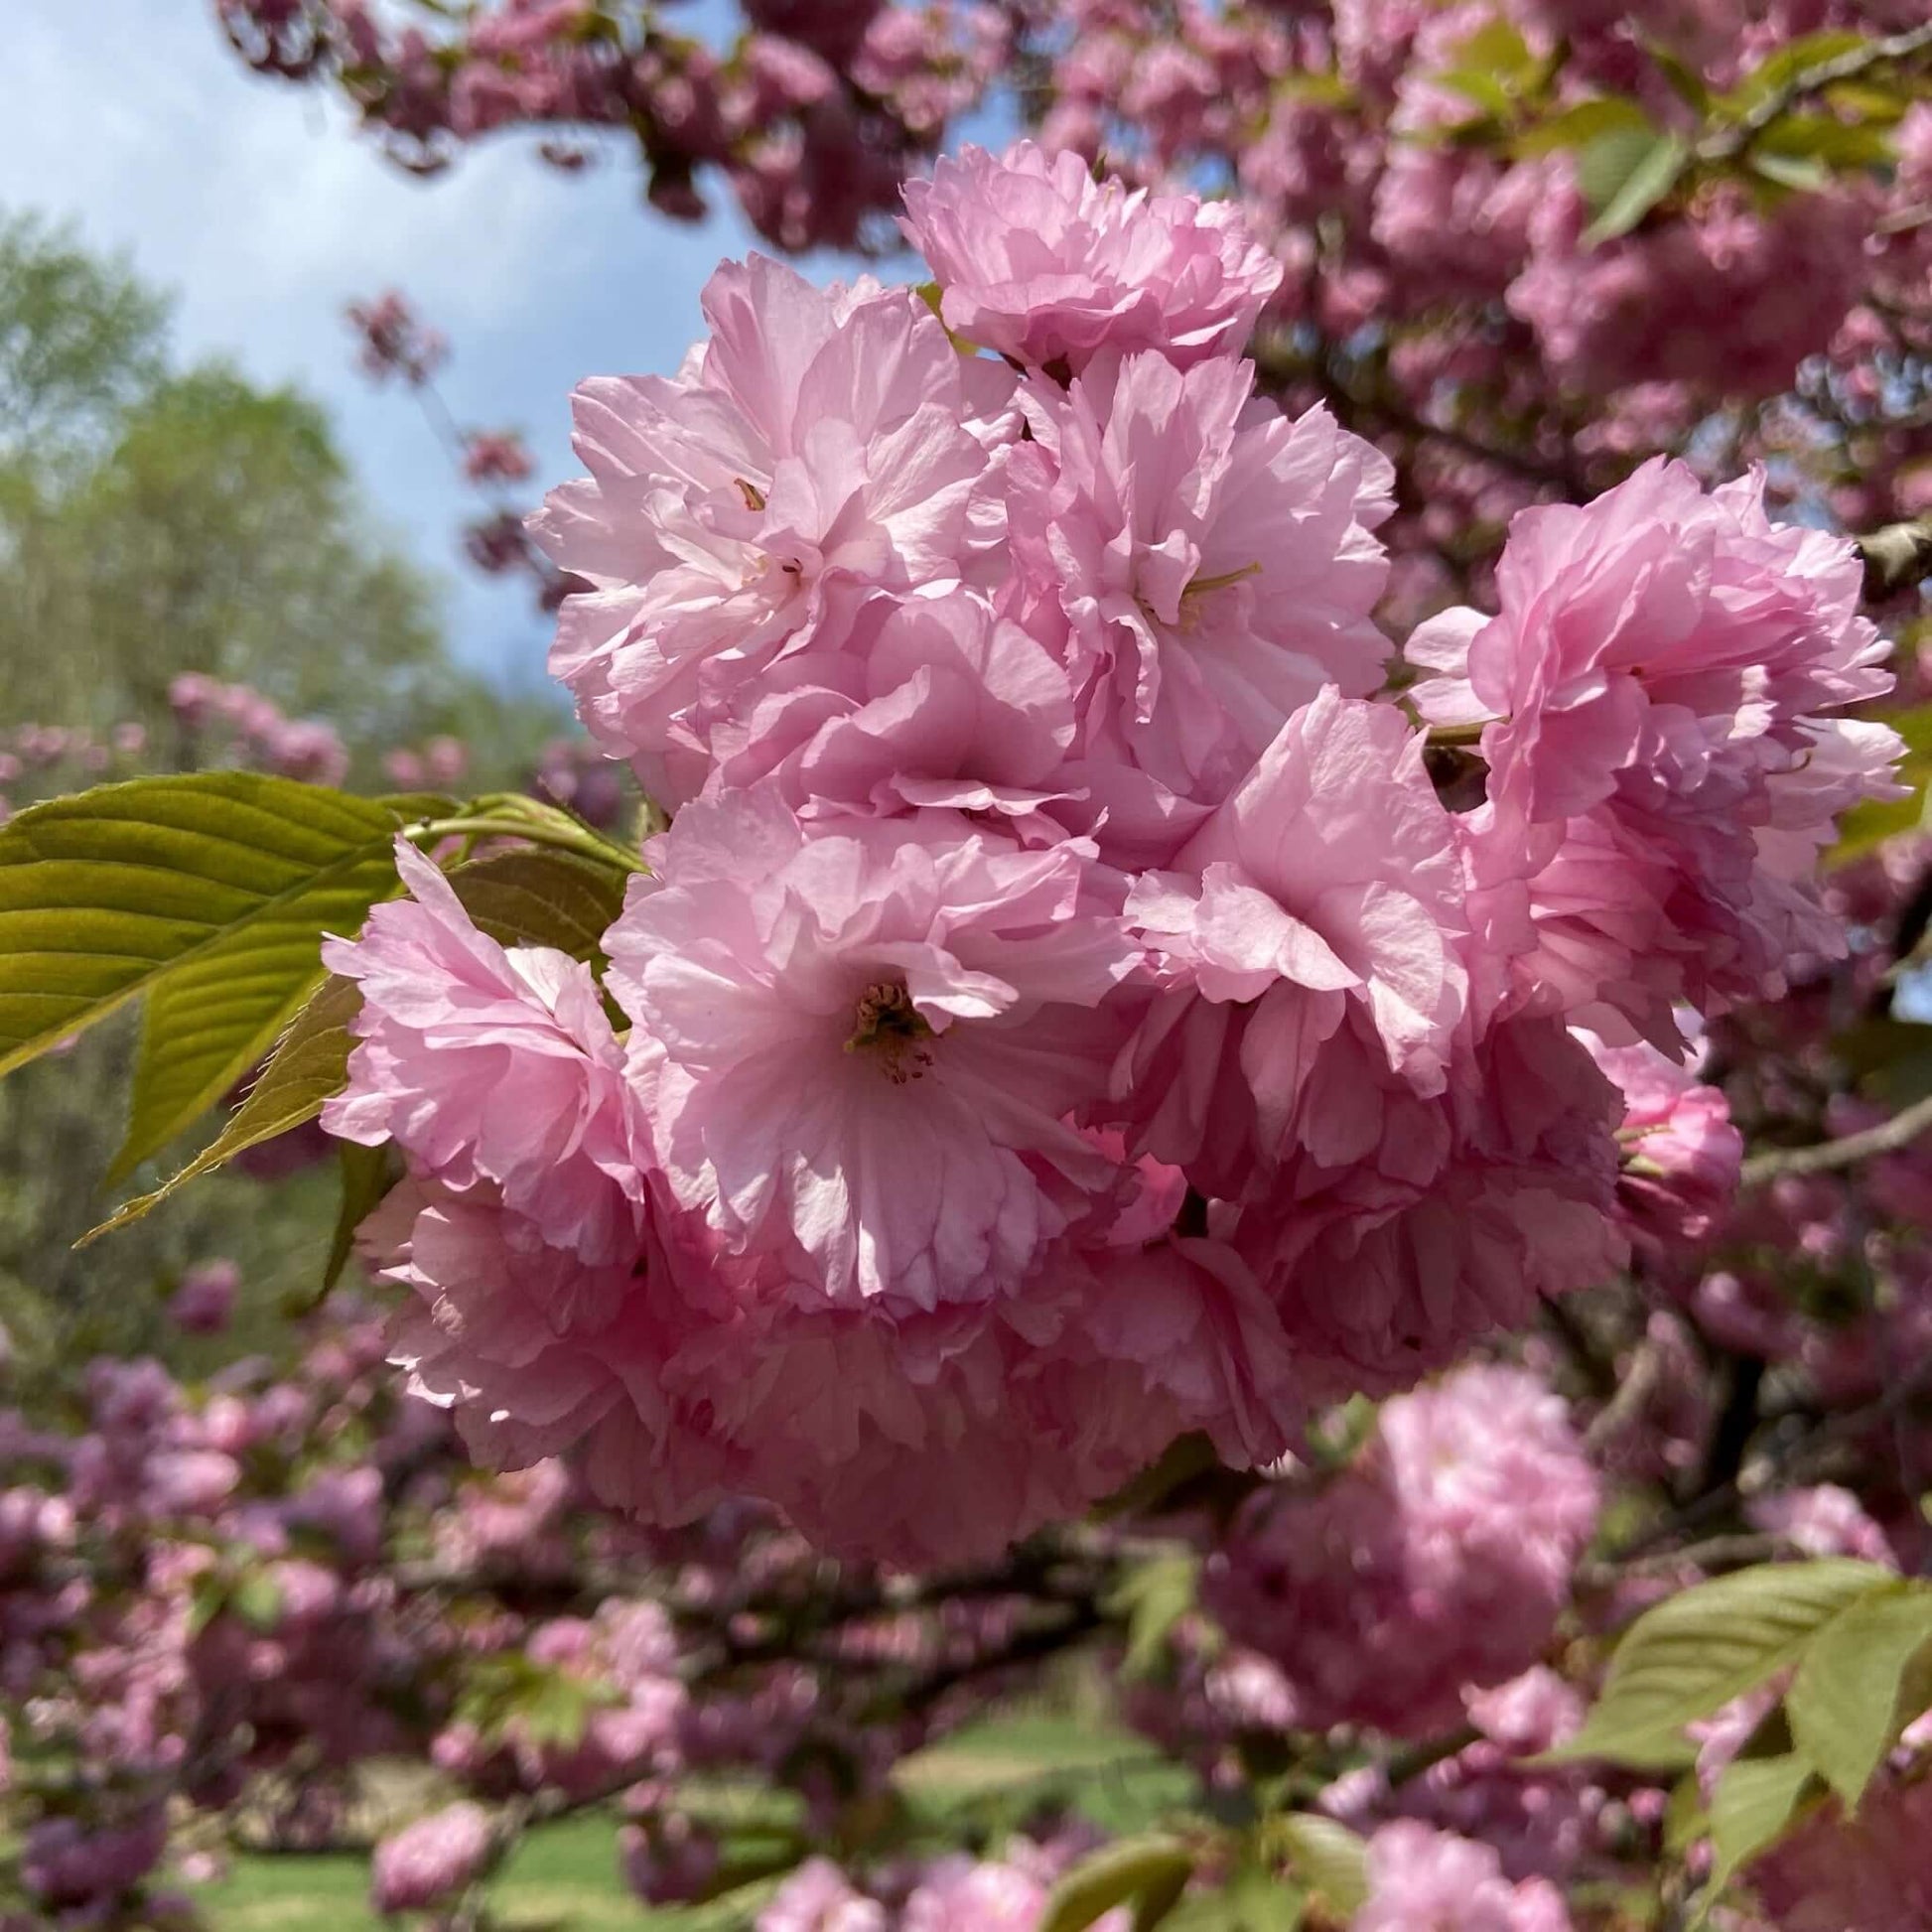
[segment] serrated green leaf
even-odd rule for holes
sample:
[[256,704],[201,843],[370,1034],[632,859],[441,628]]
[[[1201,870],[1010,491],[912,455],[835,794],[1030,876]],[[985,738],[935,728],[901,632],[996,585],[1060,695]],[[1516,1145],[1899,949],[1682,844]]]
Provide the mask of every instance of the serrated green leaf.
[[477,926],[503,945],[545,944],[582,961],[601,961],[602,938],[623,908],[624,875],[556,851],[521,849],[491,855],[456,869],[450,876],[454,890]]
[[1690,158],[1689,145],[1673,130],[1645,137],[1645,145],[1639,150],[1636,130],[1628,129],[1597,137],[1579,156],[1579,178],[1583,181],[1585,163],[1596,155],[1592,178],[1600,189],[1616,177],[1615,185],[1600,203],[1590,194],[1591,206],[1599,207],[1596,216],[1581,237],[1581,245],[1588,249],[1631,231],[1675,188]]
[[280,919],[305,898],[337,886],[388,853],[401,820],[387,804],[268,775],[229,771],[135,779],[30,807],[0,829],[0,1073],[105,1017],[170,975],[209,955],[251,926]]
[[1541,1760],[1553,1762],[1598,1757],[1639,1767],[1675,1768],[1693,1756],[1684,1738],[1684,1725],[1712,1714],[1799,1659],[1809,1641],[1832,1617],[1866,1593],[1894,1585],[1893,1574],[1875,1565],[1841,1558],[1808,1563],[1761,1565],[1705,1583],[1669,1598],[1637,1619],[1614,1652],[1601,1696],[1581,1732]]
[[1714,1901],[1734,1874],[1782,1835],[1812,1778],[1810,1766],[1796,1753],[1760,1757],[1740,1756],[1725,1768],[1713,1794],[1710,1816],[1714,1860],[1709,1898]]
[[[142,1216],[177,1189],[248,1149],[313,1120],[346,1079],[346,1061],[356,1041],[348,1027],[360,1005],[355,983],[331,976],[319,986],[274,1049],[258,1081],[212,1143],[161,1186],[129,1202],[85,1237],[87,1241]],[[500,943],[547,944],[580,959],[595,959],[603,935],[622,905],[623,879],[614,871],[555,851],[514,849],[456,868],[449,876],[454,890],[480,927]]]
[[1346,1917],[1360,1909],[1368,1895],[1364,1841],[1340,1823],[1316,1813],[1298,1812],[1274,1822],[1297,1875],[1338,1915]]
[[359,1009],[360,995],[354,982],[331,975],[315,993],[276,1047],[256,1084],[213,1142],[161,1186],[131,1200],[82,1238],[81,1246],[140,1217],[189,1182],[218,1167],[236,1155],[316,1118],[326,1101],[344,1086],[347,1056],[355,1043],[348,1026]]
[[1181,1841],[1163,1835],[1151,1835],[1112,1844],[1079,1863],[1059,1880],[1050,1894],[1036,1932],[1081,1932],[1117,1906],[1135,1904],[1135,1932],[1145,1932],[1161,1922],[1177,1902],[1194,1868],[1194,1856]]
[[1524,131],[1513,144],[1514,152],[1521,157],[1532,157],[1565,149],[1580,148],[1605,135],[1624,130],[1637,130],[1654,139],[1654,127],[1640,104],[1622,95],[1591,97],[1565,108]]
[[1856,1811],[1874,1772],[1906,1722],[1919,1714],[1899,1711],[1901,1685],[1914,1658],[1932,1642],[1932,1587],[1900,1584],[1890,1591],[1875,1590],[1848,1606],[1821,1628],[1804,1653],[1784,1702],[1797,1752],[1831,1785],[1849,1811]]

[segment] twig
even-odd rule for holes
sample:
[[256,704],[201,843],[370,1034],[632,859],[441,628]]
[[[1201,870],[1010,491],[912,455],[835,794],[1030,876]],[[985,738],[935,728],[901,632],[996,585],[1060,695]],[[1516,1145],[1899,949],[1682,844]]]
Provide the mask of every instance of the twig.
[[1902,1151],[1932,1128],[1932,1096],[1927,1096],[1874,1127],[1841,1138],[1798,1148],[1765,1150],[1744,1163],[1740,1179],[1744,1186],[1759,1185],[1787,1174],[1803,1174],[1840,1171],[1870,1159]]
[[1641,1416],[1662,1379],[1663,1351],[1653,1339],[1647,1338],[1635,1350],[1628,1369],[1609,1400],[1590,1423],[1584,1442],[1587,1450],[1598,1451]]
[[1932,48],[1932,24],[1872,40],[1795,73],[1731,125],[1698,146],[1701,160],[1720,161],[1734,159],[1799,100],[1839,81],[1852,78],[1885,63],[1909,59],[1912,55]]

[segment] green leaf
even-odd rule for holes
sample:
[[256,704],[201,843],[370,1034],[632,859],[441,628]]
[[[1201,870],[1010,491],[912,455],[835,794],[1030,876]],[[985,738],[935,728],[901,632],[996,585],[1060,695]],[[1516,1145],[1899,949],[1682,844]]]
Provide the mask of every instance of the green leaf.
[[1360,1909],[1368,1895],[1364,1841],[1338,1822],[1315,1813],[1298,1812],[1275,1822],[1296,1873],[1337,1914],[1345,1918]]
[[1303,1890],[1260,1865],[1250,1863],[1238,1868],[1220,1890],[1190,1893],[1167,1922],[1168,1932],[1299,1932],[1307,1919],[1308,1899]]
[[1808,1563],[1760,1565],[1697,1586],[1651,1608],[1629,1628],[1612,1658],[1602,1696],[1580,1733],[1541,1760],[1551,1762],[1599,1757],[1639,1767],[1675,1768],[1692,1757],[1683,1726],[1711,1714],[1798,1660],[1815,1633],[1842,1609],[1876,1588],[1889,1588],[1896,1579],[1879,1566],[1840,1558]]
[[[345,1082],[347,1058],[356,1041],[348,1027],[360,1006],[355,983],[332,976],[318,988],[277,1044],[258,1081],[212,1143],[161,1186],[130,1201],[83,1239],[87,1240],[137,1219],[191,1180],[217,1168],[237,1154],[310,1121]],[[602,937],[622,906],[623,878],[614,870],[549,850],[512,850],[460,866],[449,876],[454,890],[482,930],[502,943],[545,943],[580,959],[597,959]]]
[[353,1251],[355,1233],[361,1222],[378,1206],[400,1175],[400,1168],[387,1144],[370,1147],[347,1141],[338,1141],[337,1150],[342,1191],[338,1217],[321,1286],[321,1297],[326,1297],[337,1285]]
[[1457,68],[1432,73],[1429,77],[1432,84],[1469,99],[1500,119],[1507,120],[1515,111],[1516,97],[1511,88],[1497,75],[1479,69]]
[[1640,44],[1674,92],[1700,116],[1708,114],[1711,103],[1710,91],[1699,71],[1666,46],[1643,37]]
[[1898,1711],[1901,1686],[1915,1657],[1932,1642],[1932,1587],[1901,1584],[1891,1591],[1876,1590],[1850,1605],[1824,1626],[1807,1646],[1784,1703],[1798,1753],[1825,1778],[1850,1812],[1857,1809],[1875,1770],[1905,1724],[1918,1713]]
[[1128,1639],[1121,1669],[1128,1680],[1144,1679],[1160,1664],[1172,1629],[1196,1603],[1200,1559],[1188,1552],[1151,1557],[1128,1572],[1105,1604],[1106,1613],[1125,1619]]
[[1577,161],[1580,184],[1597,214],[1580,240],[1585,248],[1593,247],[1632,230],[1675,188],[1691,156],[1688,144],[1677,132],[1642,133],[1632,127],[1598,136],[1583,149]]
[[1129,1731],[1057,1718],[1012,1718],[976,1724],[897,1761],[891,1780],[907,1802],[930,1814],[940,1815],[987,1800],[1071,1786],[1129,1767],[1161,1763],[1163,1755],[1150,1740]]
[[1798,193],[1816,193],[1831,185],[1830,169],[1816,157],[1788,155],[1771,152],[1752,152],[1746,158],[1746,164],[1752,172],[1779,187]]
[[355,1042],[348,1026],[359,1009],[360,993],[353,982],[331,975],[309,1001],[276,1047],[258,1081],[212,1143],[161,1186],[131,1200],[82,1238],[80,1246],[139,1218],[190,1181],[217,1168],[237,1154],[314,1119],[345,1082],[347,1057]]
[[1892,143],[1884,128],[1843,121],[1834,115],[1812,112],[1791,112],[1774,119],[1753,140],[1749,153],[1754,164],[1769,156],[1811,160],[1835,168],[1865,169],[1887,165],[1893,158]]
[[1718,105],[1738,117],[1761,105],[1809,71],[1867,46],[1866,36],[1850,30],[1826,30],[1786,43],[1753,69]]
[[459,868],[450,875],[454,890],[478,927],[503,945],[538,944],[553,947],[578,960],[602,963],[601,941],[624,905],[624,876],[609,868],[551,850],[520,849],[494,854]]
[[1499,12],[1452,48],[1457,69],[1483,71],[1510,85],[1513,92],[1532,82],[1542,71],[1542,64],[1519,29]]
[[283,1597],[280,1586],[269,1572],[258,1568],[247,1572],[236,1581],[227,1597],[227,1607],[256,1630],[271,1630],[279,1623],[283,1608]]
[[1911,101],[1908,95],[1881,83],[1863,79],[1848,79],[1834,83],[1825,89],[1824,96],[1827,103],[1842,114],[1857,120],[1884,126],[1896,125],[1910,109]]
[[1654,139],[1655,129],[1639,103],[1618,94],[1588,98],[1564,109],[1534,125],[1516,139],[1513,149],[1518,156],[1532,157],[1565,149],[1580,148],[1605,135],[1627,130],[1641,131],[1647,139]]
[[[357,877],[386,858],[402,819],[389,805],[282,778],[230,771],[135,779],[28,808],[0,829],[0,1074],[115,1011],[166,976],[213,954],[250,927],[280,934],[302,905],[340,887],[358,897]],[[229,958],[231,973],[247,960],[246,948]]]
[[1758,1757],[1741,1755],[1724,1769],[1711,1803],[1711,1833],[1714,1863],[1708,1897],[1713,1902],[1739,1868],[1775,1842],[1788,1825],[1812,1776],[1810,1765],[1796,1753]]
[[1194,1868],[1194,1855],[1179,1840],[1160,1835],[1151,1835],[1110,1845],[1064,1874],[1050,1894],[1036,1932],[1081,1932],[1117,1906],[1135,1903],[1135,1932],[1158,1925],[1177,1902]]

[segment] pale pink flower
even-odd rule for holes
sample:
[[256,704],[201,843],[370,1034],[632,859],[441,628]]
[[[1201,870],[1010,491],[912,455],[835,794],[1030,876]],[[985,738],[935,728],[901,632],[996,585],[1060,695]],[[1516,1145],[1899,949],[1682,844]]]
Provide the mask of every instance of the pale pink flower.
[[764,257],[719,269],[704,293],[712,337],[675,377],[594,378],[576,392],[576,448],[592,476],[552,491],[531,527],[558,566],[593,586],[564,601],[551,665],[603,747],[633,761],[646,787],[667,804],[682,803],[703,783],[711,728],[786,656],[839,644],[866,598],[957,581],[972,546],[968,499],[988,461],[984,418],[998,411],[1013,379],[999,364],[966,362],[916,294],[867,283],[821,290]]
[[1621,1213],[1634,1234],[1654,1246],[1701,1238],[1731,1200],[1737,1185],[1743,1153],[1742,1137],[1731,1122],[1727,1100],[1720,1089],[1700,1083],[1684,1061],[1643,1042],[1611,1048],[1584,1030],[1577,1031],[1597,1064],[1623,1094],[1625,1113],[1618,1135],[1625,1157],[1617,1190]]
[[1851,1557],[1896,1569],[1898,1560],[1889,1539],[1851,1491],[1836,1484],[1821,1484],[1752,1497],[1745,1505],[1745,1514],[1754,1529],[1782,1538],[1810,1558]]
[[324,963],[360,984],[362,995],[347,1088],[325,1106],[323,1121],[329,1132],[368,1146],[393,1138],[417,1168],[458,1192],[487,1180],[547,1243],[576,1250],[589,1263],[607,1263],[634,1252],[643,1190],[632,1142],[635,1121],[623,1061],[590,968],[547,946],[503,947],[475,926],[442,870],[401,842],[397,860],[412,897],[374,906],[359,939],[326,942]]
[[375,1848],[371,1864],[370,1899],[373,1910],[385,1914],[426,1910],[447,1902],[483,1875],[494,1845],[489,1813],[474,1802],[462,1801],[423,1818],[382,1840]]
[[240,1279],[239,1267],[231,1260],[223,1258],[203,1263],[187,1271],[169,1303],[169,1315],[181,1328],[192,1333],[211,1334],[221,1332],[231,1319]]
[[896,603],[880,600],[863,614],[837,659],[815,657],[798,663],[802,682],[778,665],[741,721],[713,733],[714,788],[743,788],[769,776],[788,802],[805,812],[857,812],[887,816],[920,806],[945,806],[1027,820],[1056,799],[1058,772],[1074,734],[1073,686],[1061,659],[1015,621],[998,616],[985,598],[964,589]]
[[963,1854],[935,1861],[908,1897],[900,1917],[900,1932],[1034,1932],[1043,1912],[1048,1889],[1037,1877],[1016,1865],[974,1860]]
[[814,1857],[797,1867],[754,1921],[756,1932],[887,1932],[888,1920],[884,1907],[859,1893],[829,1860]]
[[1366,1857],[1369,1897],[1350,1922],[1351,1932],[1571,1932],[1572,1921],[1560,1893],[1545,1879],[1530,1879],[1511,1885],[1492,1847],[1439,1832],[1416,1821],[1400,1820],[1382,1827],[1369,1841]]
[[1884,769],[1897,742],[1883,727],[1842,723],[1821,714],[1886,691],[1885,643],[1858,610],[1863,574],[1852,545],[1819,531],[1768,522],[1760,474],[1706,493],[1685,465],[1655,461],[1587,506],[1537,507],[1517,516],[1497,574],[1499,617],[1452,611],[1421,627],[1405,648],[1411,660],[1439,674],[1416,687],[1416,702],[1434,722],[1492,720],[1482,732],[1490,803],[1468,820],[1473,882],[1489,899],[1494,943],[1525,955],[1522,978],[1610,1039],[1627,1039],[1633,1027],[1666,1047],[1678,1036],[1669,1004],[1678,998],[1707,1011],[1732,1000],[1776,996],[1793,954],[1842,950],[1843,937],[1819,908],[1809,875],[1835,815],[1863,796],[1889,795]]
[[1102,356],[1064,395],[1031,384],[1021,396],[1033,438],[1008,454],[1005,471],[1016,584],[1037,634],[1060,645],[1079,697],[1080,730],[1067,772],[1108,815],[1096,828],[1106,854],[1128,865],[1164,862],[1206,812],[1225,799],[1288,717],[1328,683],[1357,698],[1379,685],[1389,645],[1368,616],[1387,580],[1387,558],[1371,531],[1390,514],[1393,473],[1385,458],[1316,408],[1295,421],[1254,397],[1252,365],[1219,359],[1180,372],[1157,353],[1121,358]]
[[1078,844],[1031,853],[949,816],[813,832],[769,794],[730,795],[689,806],[650,852],[655,877],[636,881],[609,940],[612,991],[636,1023],[631,1047],[665,1179],[683,1205],[700,1210],[732,1249],[783,1255],[826,1304],[851,1306],[881,1297],[919,1310],[1013,1291],[1069,1221],[1069,1201],[1106,1184],[1112,1166],[1063,1119],[1102,1090],[1116,1029],[1097,1009],[1140,959]]
[[1460,1720],[1465,1689],[1504,1683],[1536,1661],[1568,1596],[1571,1571],[1594,1531],[1600,1488],[1559,1397],[1521,1370],[1481,1366],[1383,1405],[1377,1437],[1354,1464],[1316,1490],[1265,1490],[1246,1504],[1204,1587],[1204,1602],[1233,1638],[1276,1660],[1292,1685],[1303,1725],[1368,1724],[1401,1735],[1422,1735]]
[[1390,1071],[1422,1095],[1440,1094],[1465,992],[1460,867],[1449,822],[1423,764],[1424,743],[1395,708],[1342,699],[1330,686],[1289,720],[1232,796],[1183,848],[1173,872],[1143,874],[1128,899],[1128,916],[1169,981],[1118,1073],[1122,1101],[1146,1115],[1148,1145],[1160,1159],[1186,1167],[1202,1192],[1226,1197],[1244,1191],[1256,1161],[1271,1172],[1293,1145],[1324,1150],[1332,1123],[1325,1104],[1304,1106],[1325,1043],[1352,1020],[1363,1050],[1382,1054]]
[[997,157],[971,145],[937,163],[931,180],[907,183],[905,231],[934,270],[946,325],[976,344],[1035,367],[1079,370],[1101,349],[1158,349],[1181,365],[1239,351],[1282,277],[1281,265],[1248,232],[1234,205],[1128,190],[1117,180],[1097,184],[1083,159],[1069,151],[1050,156],[1024,140]]
[[1611,1219],[1617,1172],[1618,1097],[1580,1044],[1553,1022],[1522,1014],[1458,1038],[1442,1094],[1426,1098],[1389,1069],[1382,1048],[1348,1029],[1333,1035],[1315,1061],[1303,1095],[1304,1142],[1287,1156],[1269,1189],[1242,1208],[1233,1239],[1278,1307],[1312,1391],[1336,1399],[1356,1391],[1387,1393],[1452,1361],[1478,1336],[1520,1327],[1533,1318],[1540,1301],[1606,1282],[1625,1259],[1625,1245]]

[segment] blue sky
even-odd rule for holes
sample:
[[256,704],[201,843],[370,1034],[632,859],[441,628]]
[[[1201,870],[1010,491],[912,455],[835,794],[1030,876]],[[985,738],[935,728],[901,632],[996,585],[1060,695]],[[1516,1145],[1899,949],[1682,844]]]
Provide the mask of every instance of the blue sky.
[[[256,79],[226,49],[203,0],[7,0],[7,61],[0,72],[0,203],[71,218],[89,244],[128,251],[141,274],[177,295],[176,341],[186,354],[227,353],[259,380],[296,383],[328,405],[383,535],[442,580],[450,638],[465,657],[519,687],[539,685],[547,630],[519,591],[480,580],[461,563],[455,530],[470,502],[409,397],[360,378],[341,311],[349,300],[397,286],[454,339],[457,353],[441,384],[459,420],[524,430],[546,483],[572,474],[566,398],[586,373],[671,370],[698,330],[698,291],[717,260],[752,243],[733,211],[696,230],[671,226],[642,208],[637,168],[621,148],[590,174],[570,179],[542,166],[520,142],[488,145],[427,184],[392,168],[321,91]],[[680,10],[699,29],[730,14],[713,0]],[[809,268],[828,279],[843,265],[827,257]]]

